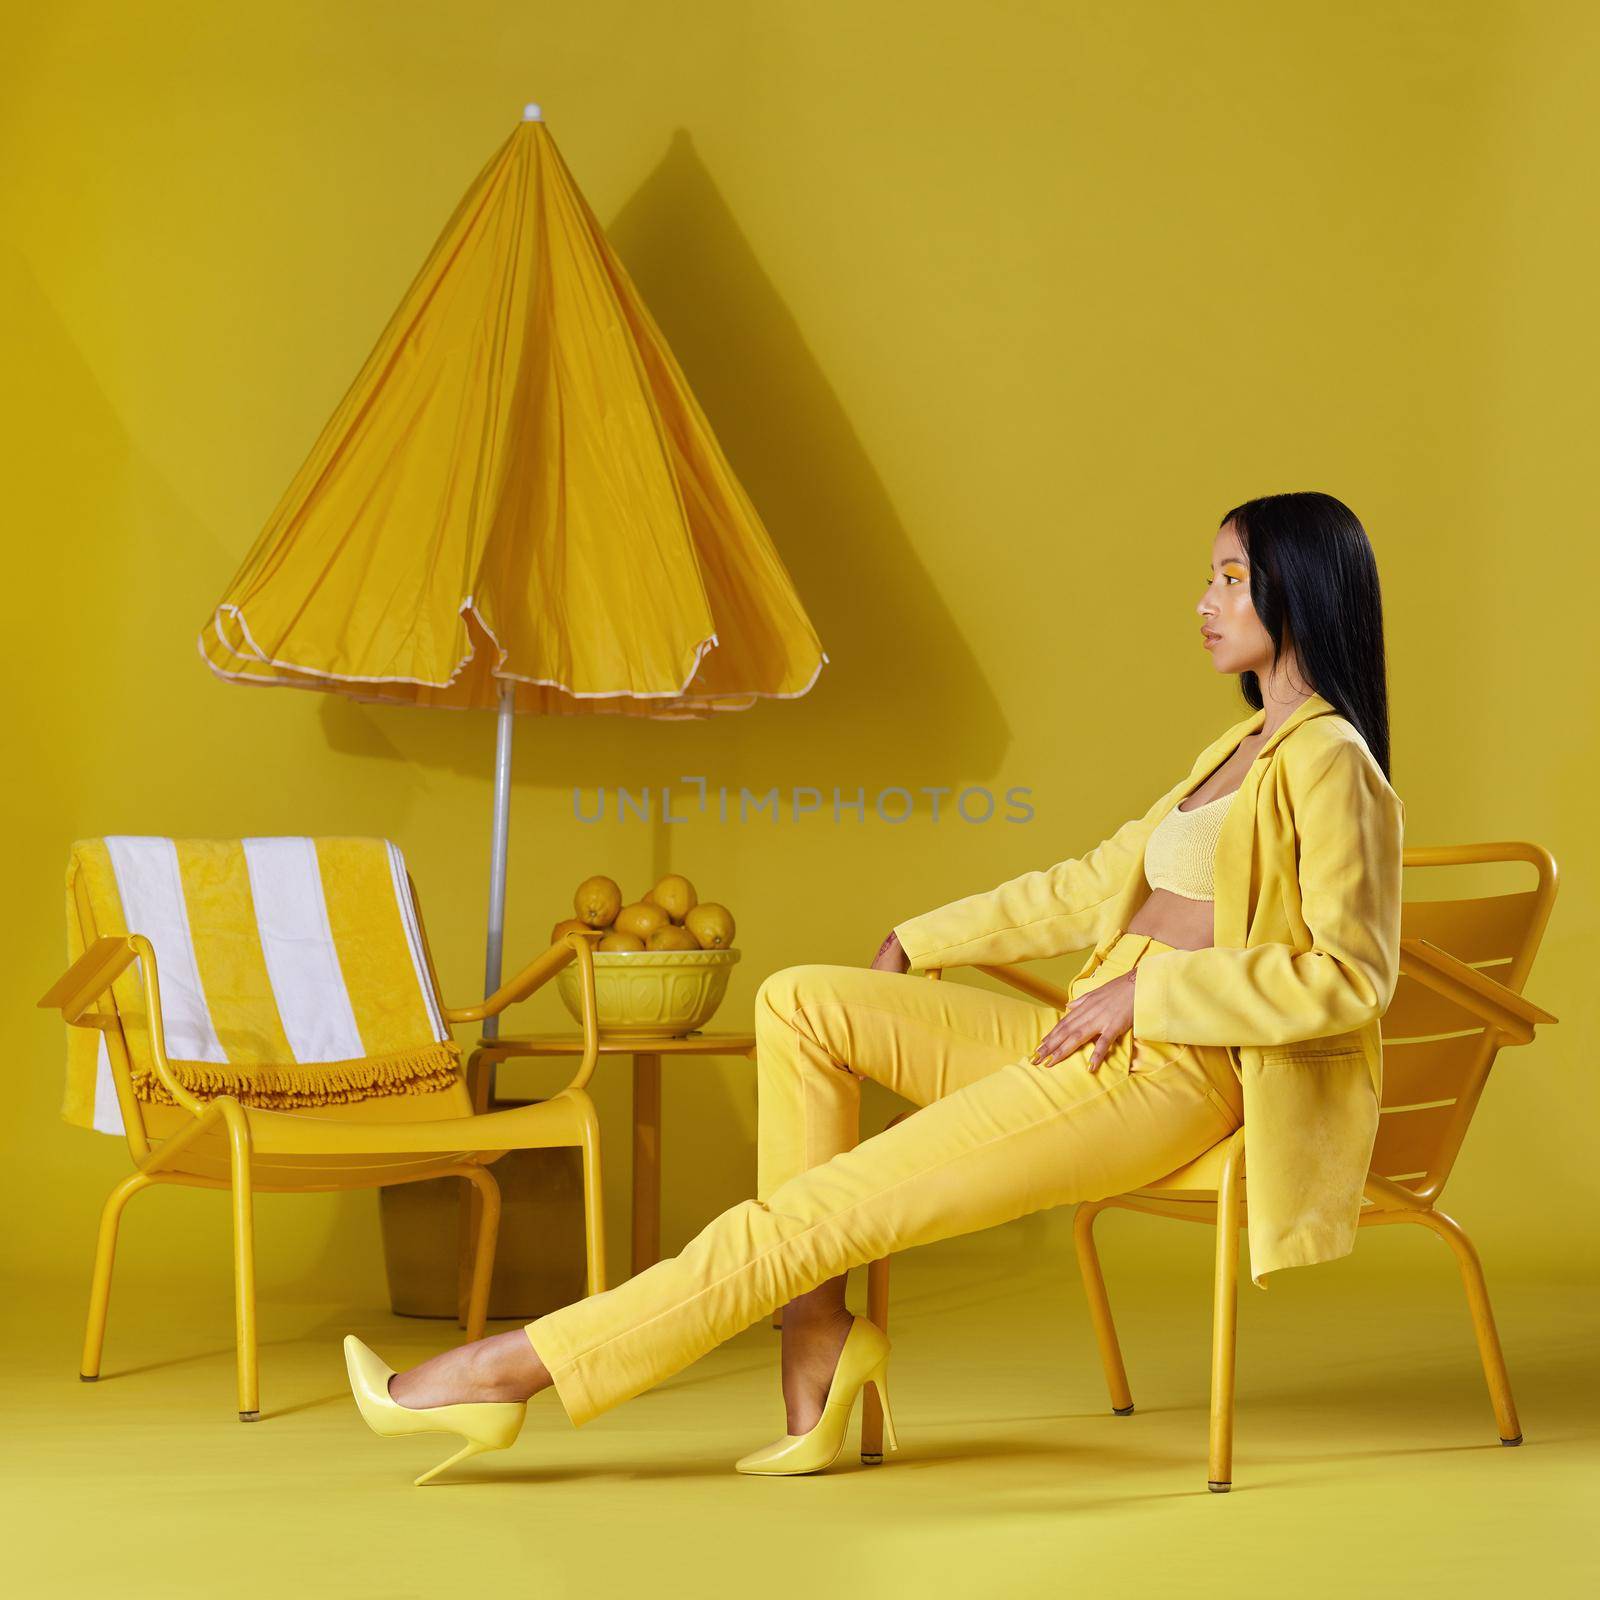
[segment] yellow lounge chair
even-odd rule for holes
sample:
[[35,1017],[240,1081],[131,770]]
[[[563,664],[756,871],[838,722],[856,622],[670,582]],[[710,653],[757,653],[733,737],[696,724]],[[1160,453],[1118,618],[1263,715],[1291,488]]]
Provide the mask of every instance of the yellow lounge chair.
[[[152,1185],[173,1183],[230,1190],[233,1210],[238,1411],[242,1421],[260,1418],[251,1200],[255,1192],[307,1192],[368,1188],[456,1174],[479,1196],[465,1339],[483,1336],[500,1212],[499,1188],[487,1167],[510,1149],[577,1147],[582,1153],[588,1294],[606,1288],[599,1126],[587,1085],[599,1054],[590,939],[569,933],[477,1005],[444,1008],[412,881],[397,848],[382,839],[179,840],[118,837],[74,844],[68,878],[69,969],[38,1003],[60,1011],[71,1028],[65,1115],[78,1124],[124,1134],[136,1170],[111,1190],[100,1223],[81,1369],[84,1381],[98,1378],[119,1220],[129,1198]],[[585,1049],[573,1079],[549,1100],[491,1113],[474,1113],[449,1025],[479,1022],[528,997],[574,959],[580,965]]]
[[[1462,1227],[1436,1207],[1499,1049],[1531,1042],[1535,1024],[1559,1020],[1520,996],[1554,903],[1558,873],[1550,852],[1530,843],[1406,848],[1406,869],[1521,861],[1534,865],[1538,879],[1529,891],[1403,903],[1400,978],[1382,1023],[1384,1048],[1382,1108],[1359,1226],[1416,1222],[1450,1245],[1461,1271],[1501,1443],[1520,1445],[1522,1436],[1478,1254]],[[1193,1161],[1145,1188],[1076,1206],[1074,1242],[1115,1415],[1131,1415],[1133,1405],[1092,1232],[1096,1215],[1112,1206],[1217,1226],[1209,1437],[1208,1486],[1218,1493],[1231,1488],[1239,1235],[1246,1222],[1247,1182],[1242,1128]],[[1017,966],[979,966],[986,973],[1037,999],[1065,1009],[1066,992]],[[888,1330],[888,1257],[868,1265],[868,1317]],[[861,1459],[872,1464],[882,1460],[882,1413],[870,1391],[864,1400]]]

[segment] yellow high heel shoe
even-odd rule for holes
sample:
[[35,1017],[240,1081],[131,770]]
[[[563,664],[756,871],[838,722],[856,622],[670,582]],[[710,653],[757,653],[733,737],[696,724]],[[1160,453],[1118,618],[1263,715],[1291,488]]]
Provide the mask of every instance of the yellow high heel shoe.
[[874,1384],[883,1414],[884,1437],[890,1450],[898,1449],[886,1387],[886,1365],[891,1342],[876,1324],[857,1315],[844,1342],[819,1421],[806,1433],[787,1435],[737,1460],[736,1470],[751,1474],[788,1475],[815,1472],[832,1465],[843,1447],[856,1397],[868,1382]]
[[344,1348],[350,1385],[361,1415],[374,1432],[384,1436],[434,1432],[456,1432],[468,1441],[463,1448],[414,1480],[415,1486],[423,1485],[454,1465],[480,1453],[506,1448],[516,1440],[525,1418],[527,1401],[458,1403],[422,1408],[404,1407],[389,1394],[388,1383],[395,1373],[355,1335],[346,1335]]

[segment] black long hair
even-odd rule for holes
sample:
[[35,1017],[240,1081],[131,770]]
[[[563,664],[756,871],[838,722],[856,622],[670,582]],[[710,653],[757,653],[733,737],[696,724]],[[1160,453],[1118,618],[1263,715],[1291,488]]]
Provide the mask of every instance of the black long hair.
[[[1375,557],[1364,528],[1349,508],[1336,498],[1316,491],[1260,496],[1230,510],[1218,525],[1234,522],[1249,564],[1252,603],[1278,654],[1287,636],[1311,687],[1357,728],[1387,780],[1390,776],[1390,734],[1381,594]],[[1240,689],[1251,708],[1260,709],[1264,701],[1256,672],[1240,673]]]

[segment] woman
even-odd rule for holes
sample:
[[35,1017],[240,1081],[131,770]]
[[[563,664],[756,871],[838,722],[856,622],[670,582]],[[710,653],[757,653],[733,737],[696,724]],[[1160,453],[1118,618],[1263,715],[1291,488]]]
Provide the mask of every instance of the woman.
[[[1251,1276],[1349,1252],[1377,1122],[1381,1018],[1397,979],[1403,805],[1388,782],[1389,742],[1380,592],[1371,545],[1349,508],[1327,495],[1299,492],[1249,501],[1223,518],[1197,612],[1214,671],[1236,674],[1254,714],[1208,745],[1179,784],[1088,854],[897,924],[869,967],[795,966],[771,975],[757,991],[759,1110],[757,1196],[715,1217],[682,1251],[609,1290],[395,1374],[353,1335],[345,1341],[352,1391],[375,1432],[459,1432],[467,1445],[418,1483],[469,1455],[513,1442],[531,1396],[552,1385],[575,1427],[654,1384],[783,1304],[782,1374],[789,1433],[735,1463],[745,1473],[816,1472],[837,1458],[858,1392],[875,1383],[891,1448],[897,1447],[885,1389],[888,1337],[844,1304],[848,1268],[903,1249],[1157,1181],[1246,1126]],[[905,978],[915,969],[1045,959],[1093,944],[1064,1011],[969,985]],[[858,1084],[869,1076],[918,1104],[917,1113],[857,1144]]]

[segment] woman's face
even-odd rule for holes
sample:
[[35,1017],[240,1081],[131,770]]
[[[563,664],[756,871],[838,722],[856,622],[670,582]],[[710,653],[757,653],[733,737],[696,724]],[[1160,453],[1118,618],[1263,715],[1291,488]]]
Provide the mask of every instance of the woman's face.
[[1231,521],[1220,528],[1213,541],[1211,575],[1197,608],[1203,631],[1203,645],[1211,654],[1214,671],[1233,675],[1252,670],[1265,680],[1273,661],[1272,640],[1252,605],[1249,567],[1241,540]]

